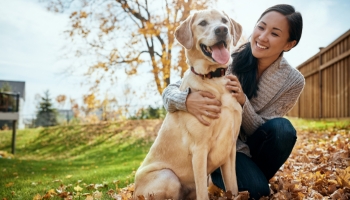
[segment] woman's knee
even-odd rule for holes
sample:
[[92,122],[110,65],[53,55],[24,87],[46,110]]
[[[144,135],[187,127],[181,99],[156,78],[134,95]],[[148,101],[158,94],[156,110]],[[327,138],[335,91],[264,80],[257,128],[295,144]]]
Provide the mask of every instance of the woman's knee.
[[289,120],[285,118],[275,118],[268,121],[264,124],[262,128],[263,128],[264,132],[270,136],[268,137],[272,137],[278,140],[286,141],[290,141],[295,142],[297,138],[296,131],[295,129]]

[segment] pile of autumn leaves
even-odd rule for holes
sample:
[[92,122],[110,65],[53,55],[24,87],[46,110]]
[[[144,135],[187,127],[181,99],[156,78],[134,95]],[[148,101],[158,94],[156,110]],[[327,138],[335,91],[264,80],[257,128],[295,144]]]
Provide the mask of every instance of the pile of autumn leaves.
[[[260,199],[325,199],[350,199],[350,146],[349,142],[350,130],[343,130],[321,131],[320,132],[299,130],[297,143],[291,155],[287,161],[270,181],[271,195]],[[81,199],[91,200],[98,199],[103,199],[102,197],[108,195],[110,199],[123,200],[131,199],[134,189],[134,185],[132,184],[125,188],[113,190],[109,190],[107,194],[103,194],[97,190],[93,193],[83,195]],[[229,192],[224,192],[212,186],[208,191],[210,199],[214,200],[231,199],[248,199],[249,194],[247,191],[241,192],[235,197]],[[33,199],[47,199],[51,196],[58,196],[64,199],[75,199],[76,195],[65,192],[62,187],[54,191],[49,192],[44,196],[38,196]],[[154,199],[154,196],[150,195],[147,197],[139,196],[138,200],[149,199]],[[73,188],[77,193],[83,188]],[[96,185],[92,184],[85,187],[96,187]]]
[[[290,157],[282,167],[270,181],[271,196],[261,198],[262,200],[273,199],[284,200],[297,199],[330,199],[345,200],[350,199],[350,145],[349,141],[350,135],[350,129],[342,130],[320,131],[321,132],[302,130],[298,130],[298,140]],[[209,195],[211,200],[232,199],[239,200],[244,199],[248,199],[249,192],[240,192],[237,197],[232,197],[231,193],[226,193],[215,188],[209,188]],[[118,194],[125,199],[133,192],[133,186],[126,187]],[[139,197],[140,200],[145,197]],[[152,199],[151,195],[148,199]]]
[[270,180],[271,196],[265,199],[345,199],[350,199],[350,147],[349,140],[350,132],[348,128],[347,130],[337,130],[317,132],[298,131],[298,140],[292,154],[277,174]]

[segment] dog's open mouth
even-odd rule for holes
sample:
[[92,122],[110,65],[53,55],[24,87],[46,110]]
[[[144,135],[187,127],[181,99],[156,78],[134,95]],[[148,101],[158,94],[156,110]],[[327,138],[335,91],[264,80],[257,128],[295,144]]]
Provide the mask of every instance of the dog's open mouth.
[[227,48],[227,46],[226,42],[222,41],[219,42],[212,46],[207,46],[203,44],[200,44],[201,49],[204,54],[220,64],[226,64],[228,61],[230,57],[230,54]]

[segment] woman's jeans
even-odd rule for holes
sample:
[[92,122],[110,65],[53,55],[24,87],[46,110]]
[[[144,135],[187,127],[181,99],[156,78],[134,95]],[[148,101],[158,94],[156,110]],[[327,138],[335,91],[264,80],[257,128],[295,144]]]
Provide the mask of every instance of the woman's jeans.
[[[250,147],[251,158],[244,154],[239,152],[236,155],[236,171],[238,187],[239,191],[249,191],[250,195],[250,198],[258,199],[263,196],[268,196],[270,193],[268,182],[288,158],[293,148],[297,138],[296,131],[290,122],[290,121],[284,118],[275,118],[268,121],[256,130],[248,139],[246,143]],[[212,182],[217,186],[224,190],[225,190],[224,184],[221,175],[220,169],[218,169],[211,174]]]

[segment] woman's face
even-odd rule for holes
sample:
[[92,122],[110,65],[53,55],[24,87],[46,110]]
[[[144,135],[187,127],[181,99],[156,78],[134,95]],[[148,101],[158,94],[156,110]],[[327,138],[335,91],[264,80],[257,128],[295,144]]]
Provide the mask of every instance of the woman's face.
[[251,44],[252,54],[260,61],[265,61],[269,63],[273,62],[278,58],[282,51],[287,51],[291,49],[295,45],[296,41],[288,42],[289,36],[289,27],[288,22],[285,16],[275,11],[272,11],[265,14],[256,25],[253,32],[251,39]]

